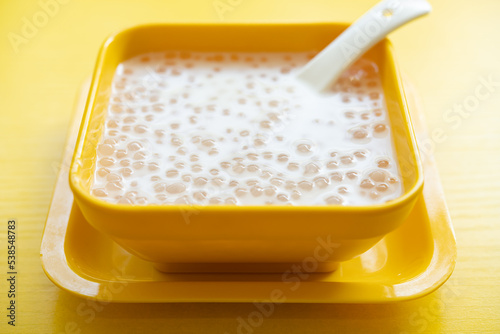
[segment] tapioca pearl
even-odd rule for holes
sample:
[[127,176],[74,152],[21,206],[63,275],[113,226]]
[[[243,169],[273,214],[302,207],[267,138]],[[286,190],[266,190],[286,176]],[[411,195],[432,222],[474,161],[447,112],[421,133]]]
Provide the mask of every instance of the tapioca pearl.
[[264,194],[267,196],[273,196],[275,195],[277,191],[277,187],[273,186],[269,186],[264,188]]
[[200,187],[205,186],[208,182],[208,178],[204,177],[198,177],[194,179],[193,184],[196,186]]
[[209,199],[209,204],[214,205],[218,205],[223,204],[223,199],[219,197],[213,197]]
[[205,139],[201,141],[201,144],[206,147],[213,147],[215,144],[215,140],[211,139]]
[[211,180],[211,184],[213,184],[215,186],[220,187],[224,185],[224,183],[225,179],[221,177],[216,177]]
[[380,197],[380,193],[376,191],[371,191],[369,194],[370,198],[374,199],[374,200],[379,198]]
[[330,180],[326,177],[322,176],[318,177],[315,177],[313,181],[315,186],[321,189],[327,188],[330,183]]
[[134,132],[141,134],[147,132],[147,126],[143,125],[136,125],[134,128]]
[[241,137],[245,137],[249,136],[250,132],[248,130],[244,130],[239,133]]
[[273,158],[273,152],[267,151],[266,151],[262,153],[262,157],[267,160],[269,160]]
[[112,145],[108,144],[100,144],[97,149],[98,153],[103,156],[108,156],[112,155],[115,151],[115,149]]
[[140,152],[136,152],[133,156],[133,159],[136,160],[144,160],[146,157],[146,153],[142,151],[138,151]]
[[134,141],[132,142],[130,142],[127,146],[128,149],[133,152],[138,151],[143,148],[143,146],[140,142]]
[[110,173],[110,170],[108,168],[102,167],[97,170],[97,175],[101,177],[104,177]]
[[165,105],[164,105],[160,103],[156,103],[152,105],[152,109],[154,112],[161,113],[165,111]]
[[243,161],[245,160],[241,157],[233,157],[233,160],[239,163],[245,162]]
[[315,184],[309,181],[301,181],[297,183],[299,189],[306,191],[311,191],[313,189],[314,185]]
[[339,182],[343,180],[344,179],[344,175],[340,172],[334,172],[330,174],[330,178],[332,181]]
[[341,186],[337,188],[337,192],[340,194],[348,194],[349,192],[348,188],[345,186]]
[[265,170],[264,172],[263,170],[260,176],[263,179],[267,179],[269,178],[274,174],[270,171]]
[[354,154],[355,157],[359,159],[365,159],[367,157],[368,153],[365,151],[355,151]]
[[178,169],[184,169],[186,165],[184,162],[177,162],[173,165]]
[[133,181],[129,184],[133,187],[137,187],[138,183],[137,181]]
[[225,199],[224,202],[227,205],[236,205],[237,203],[237,202],[236,198],[232,197],[229,197]]
[[217,155],[219,152],[220,151],[216,148],[211,148],[208,153],[209,155],[214,156],[212,155]]
[[377,163],[377,167],[386,169],[391,167],[389,160],[385,159],[381,159],[376,162]]
[[204,201],[207,197],[207,192],[203,191],[197,191],[193,193],[193,198],[198,201]]
[[325,203],[329,205],[339,205],[343,204],[344,200],[341,196],[335,195],[331,195],[333,196],[330,196],[325,199]]
[[287,194],[281,193],[276,196],[276,197],[278,201],[283,202],[288,202],[289,200],[289,198]]
[[124,112],[124,110],[125,110],[123,106],[118,104],[112,104],[110,108],[111,112],[116,113],[114,114],[119,114]]
[[155,130],[154,132],[157,137],[161,138],[165,136],[166,132],[165,130]]
[[126,205],[134,204],[134,201],[130,198],[128,198],[123,196],[121,197],[120,198],[117,203],[120,204],[128,204]]
[[97,197],[107,197],[108,195],[108,194],[105,189],[101,188],[96,188],[92,190],[92,194]]
[[183,181],[187,183],[191,182],[193,178],[192,177],[190,174],[185,174],[181,176],[182,181]]
[[153,187],[155,192],[157,193],[164,192],[166,190],[167,184],[163,182],[158,182],[160,183],[156,183]]
[[239,182],[235,180],[231,180],[229,183],[229,187],[235,187],[239,185]]
[[120,160],[119,164],[124,167],[126,167],[130,165],[130,160],[126,159],[122,159],[124,160]]
[[199,156],[195,154],[192,154],[190,157],[190,161],[193,162],[195,162],[199,160]]
[[226,161],[224,161],[220,163],[221,168],[223,169],[227,169],[231,167],[231,163]]
[[266,140],[262,138],[255,138],[253,142],[256,147],[264,146],[266,144]]
[[389,177],[388,179],[388,183],[391,184],[395,184],[399,182],[399,180],[395,177]]
[[242,164],[239,163],[237,164],[232,167],[232,171],[239,174],[243,173],[245,170],[245,166]]
[[135,122],[136,122],[137,118],[134,116],[128,116],[123,119],[123,122],[127,124],[131,124]]
[[177,182],[172,184],[171,184],[166,187],[166,191],[171,194],[178,194],[183,192],[186,190],[186,186],[182,183],[181,182]]
[[291,162],[287,165],[287,169],[291,171],[295,171],[299,170],[300,165],[298,165],[300,164],[295,162]]
[[248,159],[254,161],[258,160],[258,156],[260,156],[256,153],[248,153],[247,156]]
[[103,141],[103,144],[112,145],[110,146],[115,147],[118,142],[116,139],[112,138],[108,138]]
[[353,111],[348,111],[344,112],[344,117],[348,119],[354,119],[355,117],[355,112]]
[[319,165],[315,163],[309,163],[305,165],[304,170],[304,175],[314,175],[318,173],[319,173],[320,169],[321,169]]
[[168,161],[172,162],[176,160],[177,158],[178,157],[174,155],[170,155],[169,157],[168,155]]
[[301,154],[308,154],[312,153],[312,149],[313,149],[312,145],[307,143],[300,143],[302,144],[298,144],[296,148],[296,151]]
[[128,177],[132,175],[133,173],[132,169],[125,167],[127,168],[124,168],[120,169],[120,173],[125,177]]
[[248,194],[248,190],[245,188],[238,188],[236,189],[235,190],[235,195],[238,197],[243,197],[247,195]]
[[266,116],[270,119],[268,120],[275,121],[279,121],[280,119],[279,114],[275,112],[270,112],[269,114],[268,112]]
[[265,120],[260,122],[260,127],[265,129],[269,129],[273,126],[272,125],[271,121],[267,120]]
[[146,164],[142,161],[135,161],[132,165],[132,166],[135,170],[139,170],[143,168],[145,165]]
[[264,189],[261,187],[257,185],[255,185],[250,189],[250,193],[255,197],[259,197],[260,196],[264,193]]
[[381,97],[379,92],[373,92],[369,94],[370,99],[373,100],[379,100],[380,98]]
[[350,172],[346,172],[346,174],[345,174],[348,179],[353,180],[357,179],[359,175],[359,173],[355,171],[348,171]]
[[284,139],[284,137],[282,136],[277,136],[275,137],[277,141],[282,142]]
[[161,194],[156,194],[155,197],[159,202],[164,202],[168,201],[168,196],[165,194],[159,193]]
[[110,167],[114,165],[115,164],[115,160],[112,158],[110,157],[100,158],[99,163],[100,165],[106,167]]
[[115,181],[111,182],[107,182],[105,188],[109,191],[122,191],[124,188],[123,183],[119,181]]
[[368,113],[362,113],[361,115],[361,119],[364,120],[369,120],[370,118],[370,114]]
[[370,179],[376,182],[384,182],[386,179],[388,175],[387,176],[387,172],[380,170],[376,170],[378,171],[374,171],[369,174]]
[[361,180],[360,187],[366,189],[370,189],[374,187],[375,185],[375,184],[372,180],[368,179]]
[[385,124],[379,123],[374,126],[374,132],[377,133],[382,133],[386,131],[387,130],[387,126]]
[[283,154],[278,154],[277,159],[280,162],[287,162],[289,159],[289,155],[287,154],[281,153]]
[[296,188],[297,186],[296,182],[289,180],[288,179],[285,183],[285,189],[290,190],[292,190]]
[[382,183],[378,184],[375,188],[379,193],[384,192],[388,190],[389,188],[389,186],[385,183]]
[[131,126],[129,125],[124,125],[124,127],[123,125],[121,129],[122,131],[123,132],[127,132],[131,130]]
[[368,131],[362,128],[355,129],[357,130],[352,131],[352,138],[357,140],[366,139],[368,136]]
[[146,197],[140,196],[142,197],[137,197],[135,200],[135,204],[142,205],[144,205],[148,203],[148,198]]
[[154,176],[151,176],[150,180],[153,182],[156,182],[161,180],[160,176],[156,175],[152,175]]
[[[121,159],[125,158],[127,155],[127,151],[123,149],[118,149],[120,150],[116,150],[115,154],[116,158]],[[120,163],[121,165],[121,160]]]
[[200,165],[196,164],[191,166],[191,171],[196,172],[201,172],[203,169],[204,168]]
[[183,147],[179,147],[176,151],[179,155],[183,155],[187,154],[187,148]]
[[345,155],[340,157],[340,163],[344,165],[350,165],[354,163],[354,160],[353,156],[347,155]]
[[208,172],[212,175],[217,175],[219,174],[219,170],[214,168],[212,169]]
[[383,113],[382,109],[378,108],[377,108],[373,110],[374,115],[378,117],[382,116],[383,114]]
[[247,166],[247,171],[253,173],[259,172],[260,171],[260,167],[258,165],[252,164]]
[[338,154],[338,152],[332,151],[334,152],[330,152],[329,155],[329,156],[333,158],[337,156]]
[[337,161],[335,161],[331,160],[333,161],[328,161],[326,165],[327,169],[334,169],[338,168],[339,164]]
[[182,196],[178,198],[173,202],[176,204],[191,204],[191,201],[188,196],[184,195],[185,196]]
[[[268,102],[269,107],[273,107],[274,108],[279,107],[280,103],[280,101],[276,100],[272,100]],[[269,93],[273,92],[271,91],[267,92]]]
[[171,169],[166,172],[166,176],[169,178],[174,178],[178,176],[179,175],[179,171],[175,169]]
[[300,199],[302,194],[298,190],[294,190],[292,191],[290,196],[292,200],[298,200]]
[[123,178],[119,175],[115,173],[110,173],[106,175],[106,180],[110,182],[112,182],[121,181],[122,179]]
[[172,139],[171,137],[171,144],[174,146],[182,146],[183,144],[183,142],[181,138],[177,137],[173,137]]
[[278,187],[283,185],[285,181],[281,178],[275,177],[270,180],[270,183],[273,185],[278,186]]

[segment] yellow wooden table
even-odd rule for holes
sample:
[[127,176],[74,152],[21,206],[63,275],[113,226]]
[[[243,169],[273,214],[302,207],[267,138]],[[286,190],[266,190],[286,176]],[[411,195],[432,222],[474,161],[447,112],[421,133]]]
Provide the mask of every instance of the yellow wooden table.
[[[80,299],[58,289],[46,277],[41,268],[39,257],[40,240],[78,87],[91,72],[99,46],[107,35],[122,28],[144,22],[215,21],[352,21],[377,1],[373,0],[295,0],[106,0],[0,0],[0,269],[0,333],[132,333],[137,332],[186,333],[236,333],[238,318],[251,312],[254,306],[250,304],[103,304]],[[435,0],[433,14],[410,25],[391,35],[402,68],[421,94],[429,131],[441,134],[437,140],[421,149],[432,151],[437,160],[456,232],[458,245],[458,261],[454,274],[442,288],[427,297],[403,303],[380,305],[283,304],[253,332],[286,333],[361,332],[374,333],[421,333],[500,332],[500,289],[498,285],[500,246],[500,110],[500,44],[498,39],[500,4],[499,0]],[[7,221],[14,217],[18,224],[18,283],[16,327],[7,326],[8,286],[5,280]]]

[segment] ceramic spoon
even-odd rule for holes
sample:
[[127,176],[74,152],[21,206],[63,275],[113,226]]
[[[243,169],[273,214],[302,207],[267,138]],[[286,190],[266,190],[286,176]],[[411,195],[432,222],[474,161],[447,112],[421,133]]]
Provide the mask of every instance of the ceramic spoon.
[[310,61],[305,66],[297,75],[300,81],[304,82],[315,90],[320,92],[336,81],[343,71],[359,58],[374,45],[395,29],[414,19],[424,15],[431,11],[431,5],[425,0],[383,0],[367,12],[350,26],[331,43]]

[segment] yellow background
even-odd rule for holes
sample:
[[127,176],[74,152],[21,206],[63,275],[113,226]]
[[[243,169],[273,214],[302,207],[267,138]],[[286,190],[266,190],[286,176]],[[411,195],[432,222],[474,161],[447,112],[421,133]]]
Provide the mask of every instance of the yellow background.
[[[376,0],[220,0],[232,4],[222,17],[217,14],[213,0],[65,0],[50,18],[16,48],[9,40],[15,34],[22,35],[23,20],[32,21],[42,9],[39,0],[0,0],[0,255],[0,268],[6,268],[5,232],[8,218],[17,218],[19,228],[19,286],[17,324],[15,328],[6,325],[5,310],[0,312],[0,333],[70,333],[73,325],[84,333],[182,332],[201,333],[236,333],[237,317],[246,317],[255,307],[250,304],[182,304],[140,305],[94,304],[59,290],[44,276],[39,259],[40,240],[77,91],[82,81],[91,73],[99,46],[107,35],[125,27],[145,22],[214,21],[352,21],[374,4]],[[471,101],[482,78],[500,82],[500,0],[440,0],[431,2],[434,8],[432,15],[415,22],[391,35],[401,67],[421,95],[429,130],[443,131],[446,137],[432,148],[437,160],[457,236],[458,262],[453,276],[440,290],[419,300],[389,305],[279,305],[274,313],[254,332],[285,333],[363,332],[372,333],[421,333],[500,332],[500,289],[498,285],[500,248],[500,95],[500,87],[493,87],[491,94],[451,123],[443,118],[451,108]],[[0,269],[0,310],[7,306],[4,269]],[[83,316],[76,311],[83,305],[85,309],[95,309],[95,317]]]

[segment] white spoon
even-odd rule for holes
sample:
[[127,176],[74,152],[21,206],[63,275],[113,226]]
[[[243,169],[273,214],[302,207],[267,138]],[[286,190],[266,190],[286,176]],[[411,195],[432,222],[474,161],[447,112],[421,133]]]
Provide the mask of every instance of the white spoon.
[[309,62],[300,71],[297,75],[298,79],[312,87],[316,91],[321,92],[331,84],[336,81],[341,74],[346,69],[366,52],[374,45],[395,29],[414,19],[431,12],[431,5],[425,0],[384,0],[376,5],[351,25],[340,35]]

